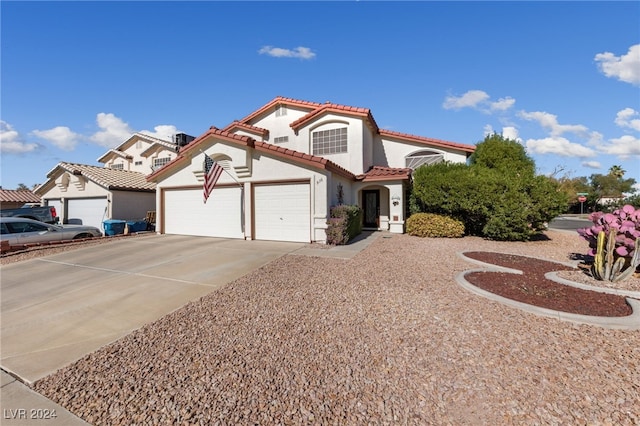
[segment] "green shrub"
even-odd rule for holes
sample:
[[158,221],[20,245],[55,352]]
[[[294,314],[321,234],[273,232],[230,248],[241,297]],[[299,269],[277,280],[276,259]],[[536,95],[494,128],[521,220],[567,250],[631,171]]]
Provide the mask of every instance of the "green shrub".
[[326,231],[327,239],[327,244],[336,245],[343,245],[362,232],[362,209],[355,205],[340,205],[330,209],[330,218],[327,224],[328,226]]
[[493,134],[477,145],[476,151],[470,160],[470,165],[462,164],[441,163],[420,167],[414,172],[412,193],[415,198],[411,203],[412,212],[419,208],[423,212],[435,213],[464,220],[466,233],[494,240],[528,241],[536,234],[545,229],[546,223],[562,212],[567,204],[566,194],[560,190],[559,185],[547,176],[535,175],[535,164],[527,156],[523,148],[519,143],[505,139]]
[[420,237],[449,238],[458,238],[464,236],[465,232],[464,222],[451,217],[432,213],[416,213],[408,218],[406,224],[406,232],[411,235]]

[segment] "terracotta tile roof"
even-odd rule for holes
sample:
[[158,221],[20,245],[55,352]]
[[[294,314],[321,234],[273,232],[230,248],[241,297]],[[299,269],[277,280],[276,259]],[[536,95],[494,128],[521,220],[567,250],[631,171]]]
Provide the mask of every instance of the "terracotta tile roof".
[[10,202],[33,203],[37,203],[41,201],[40,197],[35,194],[29,190],[10,190],[0,189],[0,202]]
[[379,129],[369,109],[367,108],[347,106],[327,102],[327,103],[321,105],[306,115],[291,123],[290,126],[294,131],[298,131],[303,126],[313,120],[325,114],[334,113],[360,117],[365,119],[371,130],[377,133]]
[[257,135],[261,138],[264,139],[268,138],[269,130],[259,127],[250,125],[236,120],[232,123],[224,128],[223,131],[231,132],[235,129],[243,130]]
[[236,144],[250,147],[263,152],[268,152],[281,158],[285,158],[297,163],[328,170],[351,179],[355,179],[355,175],[338,165],[324,158],[299,152],[279,146],[255,140],[247,136],[238,135],[212,126],[208,131],[201,135],[193,141],[172,161],[160,169],[147,176],[147,180],[151,181],[189,159],[201,149],[199,145],[206,139],[212,136]]
[[75,175],[81,175],[101,186],[111,190],[126,190],[151,192],[155,191],[155,183],[146,181],[146,175],[142,173],[130,171],[112,169],[103,167],[79,164],[61,162],[53,171],[49,173],[48,177],[52,177],[54,171],[59,168]]
[[362,174],[356,176],[357,180],[366,181],[400,180],[409,179],[413,170],[409,168],[394,168],[379,166],[372,166],[366,173]]
[[471,153],[475,152],[475,145],[471,145],[452,142],[436,139],[402,133],[383,129],[379,129],[379,134],[382,136],[390,137],[432,146],[437,146],[447,148],[451,148],[460,150]]

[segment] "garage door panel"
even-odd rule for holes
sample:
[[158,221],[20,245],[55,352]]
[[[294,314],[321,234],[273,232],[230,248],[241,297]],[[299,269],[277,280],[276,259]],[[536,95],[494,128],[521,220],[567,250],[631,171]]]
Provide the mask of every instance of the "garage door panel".
[[279,185],[258,185],[254,187],[254,205],[255,239],[264,240],[310,242],[310,189],[309,184],[281,184]]
[[100,229],[103,229],[103,222],[106,218],[107,206],[107,200],[105,196],[100,198],[88,198],[84,199],[78,198],[71,198],[67,199],[67,206],[66,223],[79,224],[94,226]]
[[206,204],[203,204],[202,189],[184,190],[165,190],[164,197],[164,233],[171,234],[232,238],[243,238],[241,206],[242,200],[242,191],[236,187],[218,187],[213,190]]

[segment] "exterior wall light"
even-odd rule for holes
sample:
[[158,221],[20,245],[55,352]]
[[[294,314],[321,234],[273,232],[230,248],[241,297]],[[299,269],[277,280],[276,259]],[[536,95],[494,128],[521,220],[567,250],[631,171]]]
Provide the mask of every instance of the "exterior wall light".
[[391,197],[392,203],[394,206],[398,206],[400,202],[401,198],[399,195],[395,194]]

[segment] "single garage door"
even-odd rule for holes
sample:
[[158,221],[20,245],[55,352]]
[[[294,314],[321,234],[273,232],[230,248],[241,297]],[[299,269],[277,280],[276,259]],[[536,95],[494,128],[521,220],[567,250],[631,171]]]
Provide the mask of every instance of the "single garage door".
[[233,238],[244,238],[242,227],[242,190],[238,187],[215,187],[205,205],[203,201],[203,192],[201,188],[196,189],[164,190],[164,204],[163,209],[164,233],[171,234]]
[[68,198],[66,202],[67,204],[67,213],[65,217],[65,222],[72,224],[80,224],[94,226],[102,230],[103,230],[103,222],[106,218],[107,206],[107,197],[101,197],[99,198]]
[[264,240],[307,242],[311,241],[310,198],[310,186],[307,182],[303,184],[280,184],[258,185],[254,186],[254,219],[255,229],[254,233],[255,239]]

